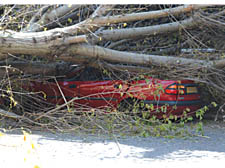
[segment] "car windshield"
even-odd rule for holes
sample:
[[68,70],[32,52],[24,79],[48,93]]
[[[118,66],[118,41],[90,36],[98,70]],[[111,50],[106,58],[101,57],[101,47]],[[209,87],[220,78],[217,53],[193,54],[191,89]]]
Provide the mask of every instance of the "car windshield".
[[86,67],[78,70],[74,69],[74,71],[68,74],[66,80],[69,81],[95,81],[112,80],[127,80],[131,79],[131,74],[125,71],[123,71],[117,72],[104,69],[100,69],[92,67]]

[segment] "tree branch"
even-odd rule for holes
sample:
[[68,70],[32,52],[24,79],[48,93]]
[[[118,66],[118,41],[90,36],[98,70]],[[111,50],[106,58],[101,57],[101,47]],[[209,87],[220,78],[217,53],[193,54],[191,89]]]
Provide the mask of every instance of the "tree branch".
[[21,119],[23,117],[21,116],[20,116],[14,113],[7,111],[6,111],[2,109],[0,109],[0,115],[5,117],[17,119]]
[[29,22],[28,27],[27,27],[22,31],[32,31],[31,28],[33,25],[38,19],[38,17],[42,16],[50,7],[50,5],[44,5],[31,19]]
[[103,16],[111,10],[115,5],[100,5],[94,12],[91,16],[90,18],[93,18],[91,19]]
[[89,38],[87,35],[75,36],[75,37],[70,34],[77,30],[79,26],[87,24],[90,20],[84,21],[76,25],[75,30],[73,28],[71,31],[71,26],[63,28],[58,28],[51,30],[42,32],[32,33],[19,33],[9,30],[4,31],[0,31],[0,49],[4,52],[3,46],[8,48],[15,43],[20,42],[17,44],[16,50],[20,50],[21,45],[27,45],[32,48],[40,47],[40,50],[47,45],[49,47],[57,45],[77,43],[88,42],[86,41],[91,41],[95,43],[101,40],[116,40],[126,38],[133,38],[137,36],[154,35],[160,33],[164,33],[170,31],[175,31],[181,28],[193,27],[197,22],[191,18],[181,21],[182,22],[177,22],[159,25],[154,26],[150,26],[139,28],[132,28],[115,30],[111,31],[112,30],[106,30],[98,33],[94,35],[89,35]]
[[123,52],[105,48],[97,46],[93,46],[85,44],[81,44],[83,45],[78,45],[68,48],[67,52],[86,56],[92,58],[100,59],[112,62],[117,62],[129,64],[142,65],[149,66],[147,65],[167,66],[174,66],[185,65],[196,66],[205,67],[212,66],[214,62],[208,62],[203,60],[189,59],[176,57],[168,56],[150,55],[133,53],[129,52]]
[[[210,61],[209,62],[202,60],[189,59],[166,56],[149,55],[126,52],[117,51],[96,46],[86,45],[87,44],[79,45],[71,45],[64,48],[65,49],[54,48],[50,42],[46,43],[44,42],[37,44],[33,42],[31,37],[24,41],[19,34],[14,34],[13,37],[4,37],[8,39],[1,43],[0,44],[0,49],[2,54],[6,54],[9,52],[13,54],[31,54],[40,56],[45,58],[52,59],[58,59],[59,56],[61,60],[68,60],[75,62],[81,58],[86,61],[91,58],[98,59],[98,58],[112,62],[118,62],[131,64],[142,65],[152,65],[150,64],[157,65],[169,66],[171,65],[176,66],[185,64],[189,64],[192,66],[210,66],[221,67],[224,65],[223,60],[214,62]],[[67,54],[72,56],[65,57],[65,53],[69,53]],[[57,53],[57,49],[60,51]],[[9,36],[11,35],[7,34]]]
[[[101,32],[97,33],[93,35],[82,35],[73,37],[69,37],[64,40],[63,44],[68,44],[86,42],[90,42],[94,44],[101,41],[114,41],[122,39],[129,39],[137,37],[142,37],[148,35],[155,35],[160,34],[177,31],[177,30],[182,29],[188,28],[196,26],[201,22],[196,19],[190,18],[189,19],[183,20],[184,21],[170,23],[152,26],[141,27],[139,28],[129,28],[123,29],[109,30],[105,30]],[[59,43],[63,43],[61,42],[59,41]]]
[[51,12],[47,13],[44,14],[38,22],[34,22],[27,27],[26,31],[30,32],[34,32],[41,31],[45,25],[54,21],[58,19],[57,18],[61,17],[66,14],[74,10],[78,9],[81,5],[72,5],[69,7],[68,5],[64,5],[60,7],[52,10]]
[[[176,8],[160,10],[158,11],[144,12],[132,14],[120,15],[115,16],[97,17],[92,17],[78,24],[73,26],[73,29],[79,27],[84,33],[88,31],[87,30],[93,31],[93,29],[97,26],[104,26],[117,23],[128,22],[140,20],[153,19],[164,17],[171,15],[177,15],[181,13],[189,12],[193,10],[195,10],[206,7],[211,6],[209,5],[183,5],[185,6],[176,7]],[[101,10],[106,12],[107,11],[114,6],[102,6],[103,9],[105,8],[105,10]],[[68,27],[67,33],[68,32],[73,33],[68,29],[72,29],[72,27]]]
[[0,74],[6,74],[4,66],[5,67],[7,66],[10,74],[17,74],[22,72],[28,74],[37,74],[48,75],[52,75],[56,76],[59,75],[63,75],[70,70],[70,63],[60,62],[56,62],[46,63],[38,61],[34,62],[16,61],[10,61],[4,62],[6,61],[0,61]]
[[192,12],[190,11],[196,10],[207,7],[211,6],[209,5],[183,5],[185,6],[181,6],[173,8],[160,10],[156,11],[144,12],[129,14],[120,15],[95,18],[92,22],[92,24],[105,25],[111,23],[116,24],[114,23],[119,23],[137,21],[149,19],[155,19],[163,17],[166,17],[170,15],[177,15],[183,13]]
[[98,63],[99,64],[95,66],[94,64],[94,66],[98,68],[99,66],[103,67],[107,69],[113,69],[119,71],[125,71],[139,73],[148,73],[154,71],[151,67],[136,66],[128,65],[115,64],[107,63],[103,61],[99,61]]

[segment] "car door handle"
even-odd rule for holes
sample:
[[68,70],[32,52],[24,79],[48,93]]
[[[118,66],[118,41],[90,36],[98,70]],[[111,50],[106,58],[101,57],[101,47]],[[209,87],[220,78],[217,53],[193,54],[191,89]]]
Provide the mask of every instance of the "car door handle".
[[69,88],[74,88],[78,87],[74,84],[70,85],[69,84]]

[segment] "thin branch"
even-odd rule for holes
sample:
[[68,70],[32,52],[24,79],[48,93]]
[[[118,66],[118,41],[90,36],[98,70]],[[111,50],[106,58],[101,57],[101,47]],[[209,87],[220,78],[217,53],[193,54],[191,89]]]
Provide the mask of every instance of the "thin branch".
[[108,46],[107,47],[107,48],[112,49],[120,45],[129,41],[131,39],[122,39],[124,40],[117,41],[113,43],[112,43]]
[[23,117],[21,116],[20,116],[14,113],[7,111],[6,111],[2,109],[0,109],[0,115],[6,117],[16,119],[20,119]]
[[154,70],[150,67],[136,66],[129,65],[113,64],[102,61],[98,61],[98,62],[97,66],[96,64],[93,64],[91,65],[98,68],[99,66],[101,67],[105,67],[103,68],[110,69],[108,68],[113,69],[119,71],[135,72],[136,73],[146,73],[151,72]]
[[111,10],[115,5],[100,5],[94,12],[94,13],[89,17],[93,19],[94,18],[103,16]]
[[[30,26],[34,24],[38,19],[38,17],[42,16],[50,7],[50,5],[44,5],[31,19],[28,25],[29,29],[32,28]],[[23,30],[25,31],[30,31],[27,29],[27,28]]]
[[57,79],[54,77],[54,80],[58,88],[63,99],[67,105],[67,110],[70,111],[70,108],[64,94],[59,84],[58,83]]
[[64,5],[60,7],[52,10],[50,13],[45,13],[41,18],[39,21],[29,25],[29,27],[27,27],[27,31],[30,32],[36,32],[42,30],[43,28],[46,24],[51,22],[57,19],[57,18],[62,16],[71,11],[78,9],[81,5],[72,5],[69,7],[68,5]]

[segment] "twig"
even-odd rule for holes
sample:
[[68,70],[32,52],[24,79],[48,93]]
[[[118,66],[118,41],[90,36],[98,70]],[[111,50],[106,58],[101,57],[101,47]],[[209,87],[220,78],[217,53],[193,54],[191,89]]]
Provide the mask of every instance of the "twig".
[[57,81],[55,77],[54,78],[54,79],[59,90],[61,95],[62,95],[63,98],[66,104],[68,112],[69,110],[70,112],[70,108],[66,99],[62,90]]
[[221,110],[225,105],[224,103],[221,107],[220,105],[220,107],[217,111],[216,115],[214,119],[214,121],[217,121],[219,113]]
[[0,115],[11,118],[16,119],[20,119],[23,117],[21,116],[20,116],[14,113],[7,111],[6,111],[2,109],[0,109]]

